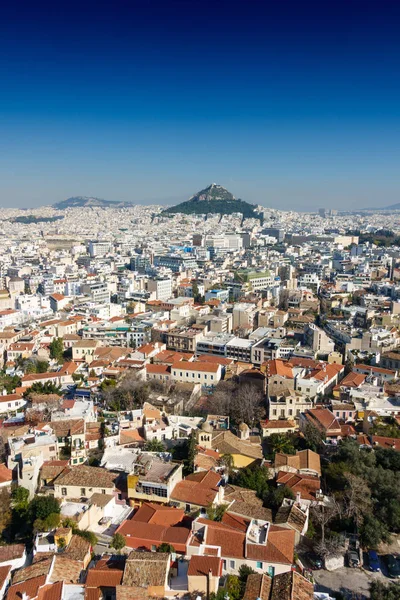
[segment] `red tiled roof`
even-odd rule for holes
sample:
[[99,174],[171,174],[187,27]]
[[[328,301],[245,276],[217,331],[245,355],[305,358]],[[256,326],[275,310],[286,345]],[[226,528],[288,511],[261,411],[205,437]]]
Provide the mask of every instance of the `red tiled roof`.
[[86,583],[86,587],[114,587],[121,584],[123,576],[123,570],[111,569],[100,570],[98,569],[89,569],[87,574]]
[[30,598],[37,598],[39,588],[45,584],[46,579],[46,575],[42,575],[23,582],[10,586],[7,593],[6,600],[21,600],[24,593]]
[[192,556],[189,565],[187,575],[190,576],[208,576],[210,570],[213,577],[220,577],[222,574],[222,562],[221,558],[217,557],[205,556]]

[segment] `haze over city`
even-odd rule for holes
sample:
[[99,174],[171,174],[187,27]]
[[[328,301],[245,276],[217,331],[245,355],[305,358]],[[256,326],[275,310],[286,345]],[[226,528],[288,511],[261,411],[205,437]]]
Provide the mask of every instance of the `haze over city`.
[[4,207],[32,207],[46,205],[79,195],[146,204],[177,204],[214,180],[248,202],[281,209],[314,210],[320,207],[350,208],[384,206],[399,202],[400,114],[398,65],[400,54],[399,28],[400,8],[398,3],[354,2],[206,2],[173,0],[166,2],[73,2],[63,5],[48,3],[7,3],[2,8],[0,70],[0,205]]

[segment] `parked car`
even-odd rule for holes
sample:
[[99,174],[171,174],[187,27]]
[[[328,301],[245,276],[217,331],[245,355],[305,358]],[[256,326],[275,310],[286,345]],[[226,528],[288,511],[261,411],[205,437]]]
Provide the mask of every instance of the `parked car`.
[[368,555],[369,569],[374,572],[379,572],[380,570],[380,564],[379,557],[376,551],[371,549],[368,551]]
[[386,556],[386,560],[388,571],[389,577],[394,578],[400,578],[400,566],[399,559],[394,556],[394,555],[391,554]]
[[348,563],[349,567],[355,568],[360,567],[360,559],[358,554],[359,553],[353,550],[350,550],[347,555]]
[[307,560],[310,565],[311,565],[312,569],[318,570],[323,568],[323,562],[321,558],[316,554],[312,552],[308,552],[306,555]]

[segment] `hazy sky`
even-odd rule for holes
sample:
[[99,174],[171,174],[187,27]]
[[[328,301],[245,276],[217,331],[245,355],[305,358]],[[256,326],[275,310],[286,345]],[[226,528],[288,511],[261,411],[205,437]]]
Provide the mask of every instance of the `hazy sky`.
[[316,2],[267,0],[170,0],[158,1],[136,0],[45,2],[3,2],[0,13],[0,206],[39,206],[79,194],[146,203],[180,201],[214,181],[244,200],[280,208],[309,209],[326,205],[341,208],[387,205],[400,201],[400,7],[399,1],[320,0]]

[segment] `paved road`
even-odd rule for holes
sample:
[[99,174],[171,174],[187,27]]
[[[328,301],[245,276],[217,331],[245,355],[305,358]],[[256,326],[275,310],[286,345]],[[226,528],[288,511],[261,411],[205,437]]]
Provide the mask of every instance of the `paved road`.
[[341,592],[347,598],[356,598],[361,600],[370,599],[369,589],[370,583],[374,580],[378,579],[387,584],[391,580],[382,573],[374,573],[361,569],[356,569],[344,567],[334,571],[327,571],[323,569],[318,571],[314,571],[313,573],[316,584],[316,591],[335,592]]

